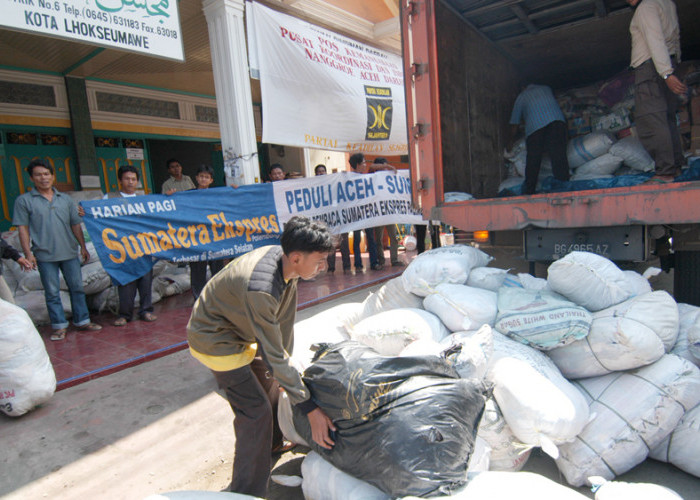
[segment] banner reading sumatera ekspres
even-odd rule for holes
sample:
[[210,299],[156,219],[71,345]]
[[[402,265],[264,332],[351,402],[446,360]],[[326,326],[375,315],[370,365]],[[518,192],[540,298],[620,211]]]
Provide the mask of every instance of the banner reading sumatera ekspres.
[[275,207],[271,184],[259,184],[235,188],[215,188],[182,192],[171,195],[153,195],[80,202],[85,211],[84,222],[105,270],[118,284],[126,284],[140,277],[152,267],[154,257],[177,262],[191,262],[236,257],[261,246],[278,243],[281,230]]

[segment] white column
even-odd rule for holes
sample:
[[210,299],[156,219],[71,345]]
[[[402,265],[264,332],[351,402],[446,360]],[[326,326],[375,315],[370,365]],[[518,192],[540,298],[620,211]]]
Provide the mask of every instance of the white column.
[[245,0],[203,0],[203,11],[207,20],[215,86],[218,114],[222,143],[227,185],[253,184],[259,176],[259,168],[247,55],[244,18]]

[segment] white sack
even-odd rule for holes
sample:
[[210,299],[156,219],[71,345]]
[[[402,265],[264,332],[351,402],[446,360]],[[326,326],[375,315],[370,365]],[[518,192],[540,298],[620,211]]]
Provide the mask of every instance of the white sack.
[[157,291],[162,297],[167,297],[185,292],[191,289],[190,273],[161,273],[161,274],[153,278],[152,284],[153,290]]
[[520,186],[524,183],[524,177],[518,176],[512,176],[505,179],[500,183],[498,188],[498,192],[500,192],[507,189],[511,189]]
[[444,283],[463,284],[467,281],[470,270],[476,267],[484,267],[493,259],[485,253],[473,247],[465,245],[451,245],[430,250],[422,253],[413,259],[401,276],[405,290],[420,296],[426,296],[439,284]]
[[278,402],[277,418],[280,429],[285,439],[293,443],[309,447],[309,445],[300,434],[296,431],[293,420],[293,411],[292,406],[286,391],[282,391],[280,395]]
[[83,287],[85,295],[90,295],[98,293],[108,288],[112,285],[110,277],[103,268],[101,262],[95,261],[97,262],[85,264],[81,269]]
[[[43,291],[43,284],[42,284],[39,270],[35,269],[24,273],[19,281],[19,285],[18,285],[20,292]],[[61,272],[59,270],[59,286],[60,290],[67,291],[68,287]]]
[[400,276],[387,281],[376,293],[370,293],[368,297],[363,301],[361,313],[359,319],[363,319],[376,314],[389,310],[401,308],[422,308],[423,299],[412,293],[406,291],[403,285],[402,279]]
[[516,472],[522,469],[531,454],[532,446],[521,443],[515,436],[505,420],[496,402],[491,398],[486,401],[484,412],[477,431],[477,439],[483,439],[490,447],[489,470]]
[[614,141],[610,134],[603,132],[595,132],[590,134],[572,139],[567,146],[567,155],[570,168],[574,169],[608,152]]
[[520,282],[522,287],[529,290],[551,290],[551,289],[547,280],[542,278],[538,278],[531,275],[527,273],[518,273],[517,276]]
[[475,440],[474,448],[469,460],[467,472],[470,473],[474,473],[488,471],[490,466],[490,452],[491,450],[485,440],[477,436]]
[[498,292],[499,288],[503,286],[505,280],[508,274],[508,270],[489,267],[478,267],[471,270],[466,284],[471,287],[486,289],[494,292]]
[[309,318],[295,323],[294,328],[294,342],[291,356],[303,370],[309,366],[315,354],[314,345],[325,343],[334,344],[350,339],[348,329],[357,322],[363,307],[361,303],[343,303],[325,310]]
[[356,478],[340,470],[325,460],[315,451],[310,451],[304,459],[301,465],[301,471],[303,478],[302,489],[305,500],[390,500],[389,496],[371,484]]
[[647,172],[652,172],[655,168],[655,163],[653,159],[646,150],[638,138],[632,136],[628,136],[613,144],[610,148],[609,152],[617,157],[621,158],[625,165],[638,171]]
[[615,371],[628,370],[647,365],[659,359],[666,351],[671,349],[678,334],[678,310],[674,300],[666,291],[656,291],[635,297],[615,306],[594,313],[589,334],[586,338],[548,352],[549,356],[559,368],[564,376],[572,379],[602,375]]
[[411,308],[403,308],[380,313],[365,319],[356,324],[349,333],[352,340],[355,340],[371,347],[384,356],[396,356],[409,344],[419,339],[431,339],[438,342],[448,335],[448,330],[436,315],[421,309]]
[[436,314],[451,331],[476,330],[485,324],[493,325],[497,312],[497,293],[488,290],[456,284],[443,283],[434,288],[432,292],[424,298],[423,305],[426,310]]
[[573,441],[559,446],[560,457],[555,461],[569,484],[578,486],[585,485],[589,476],[600,476],[608,480],[626,472],[646,459],[650,448],[654,448],[673,431],[685,412],[700,402],[700,369],[676,355],[664,355],[661,359],[650,365],[629,372],[617,373],[580,380],[575,383],[588,400],[592,420]]
[[504,416],[506,421],[518,439],[524,444],[542,447],[545,452],[553,457],[557,456],[556,444],[564,443],[574,438],[585,426],[589,417],[588,407],[586,401],[578,390],[563,377],[555,365],[541,352],[494,332],[494,351],[486,379],[494,385],[493,395]]
[[33,324],[28,314],[21,308],[0,299],[0,410],[10,416],[20,416],[51,398],[56,388],[55,374],[43,341]]
[[700,307],[682,303],[678,304],[680,322],[680,326],[679,330],[684,332],[686,338],[688,343],[688,350],[692,356],[696,359],[695,363],[700,362]]
[[498,314],[495,324],[495,329],[513,339],[530,346],[542,350],[548,350],[569,344],[588,335],[592,319],[591,313],[585,309],[568,301],[556,293],[545,291],[535,291],[516,288],[503,288],[498,295]]
[[577,167],[575,171],[575,177],[586,176],[591,176],[591,178],[595,178],[605,176],[609,176],[619,168],[622,163],[622,159],[608,153],[606,153]]
[[[567,487],[538,474],[527,472],[511,472],[489,471],[469,474],[467,486],[447,496],[430,497],[435,499],[456,500],[509,500],[513,499],[522,500],[587,500],[587,497]],[[421,500],[416,497],[405,497],[401,500]]]
[[683,500],[683,498],[674,491],[659,485],[648,483],[629,483],[618,481],[607,481],[603,478],[596,476],[589,478],[595,492],[595,500]]
[[454,366],[461,378],[470,378],[483,379],[486,374],[491,357],[493,353],[493,331],[491,327],[487,325],[483,325],[479,330],[475,331],[456,332],[444,338],[441,342],[442,348],[448,350],[447,358]]
[[634,271],[628,270],[623,271],[625,283],[624,288],[630,293],[630,297],[638,296],[653,291],[648,279],[642,275]]
[[622,302],[630,297],[630,293],[626,288],[626,281],[625,274],[611,261],[606,258],[593,253],[574,251],[551,264],[548,269],[548,283],[551,289],[592,312],[600,310]]
[[[16,294],[14,298],[16,304],[27,312],[36,326],[50,324],[50,320],[43,290],[37,290],[35,291],[26,292]],[[68,320],[72,315],[70,297],[69,293],[62,290],[59,292],[65,315]]]
[[419,339],[407,345],[398,355],[398,357],[413,357],[428,356],[441,357],[446,349],[441,342],[430,339]]
[[651,450],[649,454],[651,458],[665,462],[669,462],[680,469],[688,473],[700,478],[700,405],[696,405],[695,407],[686,412],[672,433],[668,436],[658,445]]

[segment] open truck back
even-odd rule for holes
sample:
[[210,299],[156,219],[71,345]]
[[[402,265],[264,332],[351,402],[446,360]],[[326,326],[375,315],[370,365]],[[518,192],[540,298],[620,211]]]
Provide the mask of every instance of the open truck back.
[[[503,153],[509,139],[509,119],[521,78],[549,85],[556,91],[609,78],[628,67],[630,52],[629,22],[633,13],[624,0],[402,0],[402,25],[409,138],[409,151],[415,201],[423,210],[424,216],[469,232],[488,229],[492,244],[498,244],[503,235],[522,237],[525,258],[530,261],[552,261],[573,250],[590,250],[617,261],[644,261],[654,252],[675,268],[674,284],[676,300],[700,305],[700,181],[538,194],[527,196],[497,197],[499,185],[505,176]],[[676,0],[684,58],[700,58],[700,3],[696,0]],[[475,200],[445,203],[444,194],[452,191],[470,193]]]

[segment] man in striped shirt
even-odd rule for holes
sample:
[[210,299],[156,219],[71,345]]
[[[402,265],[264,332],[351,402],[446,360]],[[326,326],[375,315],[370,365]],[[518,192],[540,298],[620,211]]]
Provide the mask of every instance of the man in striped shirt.
[[535,192],[543,154],[548,153],[552,162],[554,177],[562,181],[569,181],[569,167],[566,153],[567,139],[566,120],[549,86],[530,84],[522,90],[516,99],[510,121],[514,137],[520,123],[524,121],[525,127],[527,154],[523,194],[534,194]]

